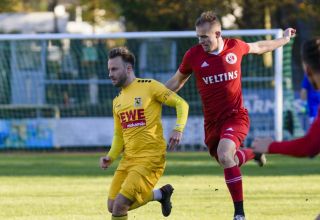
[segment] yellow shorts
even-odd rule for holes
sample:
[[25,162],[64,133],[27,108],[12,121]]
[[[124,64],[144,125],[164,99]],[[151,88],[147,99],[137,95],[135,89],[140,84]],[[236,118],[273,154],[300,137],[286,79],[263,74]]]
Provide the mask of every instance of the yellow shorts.
[[121,194],[133,202],[137,201],[138,203],[143,204],[145,200],[149,197],[156,184],[162,175],[164,171],[165,167],[165,155],[157,157],[149,158],[123,158],[120,162],[116,171],[115,172],[110,188],[109,193],[109,199],[114,200],[116,196],[120,193]]

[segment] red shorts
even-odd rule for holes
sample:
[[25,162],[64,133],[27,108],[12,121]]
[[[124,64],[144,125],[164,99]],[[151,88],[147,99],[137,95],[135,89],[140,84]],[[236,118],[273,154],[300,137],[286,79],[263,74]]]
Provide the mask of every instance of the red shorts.
[[220,139],[224,138],[232,140],[236,144],[237,150],[243,142],[249,131],[250,122],[247,110],[243,109],[238,111],[231,114],[224,119],[213,124],[209,122],[205,123],[205,143],[209,150],[210,155],[217,158],[217,149]]

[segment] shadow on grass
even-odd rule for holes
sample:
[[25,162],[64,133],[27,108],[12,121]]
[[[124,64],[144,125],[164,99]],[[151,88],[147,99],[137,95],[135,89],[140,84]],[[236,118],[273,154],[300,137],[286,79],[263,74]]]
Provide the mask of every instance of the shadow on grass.
[[[108,176],[112,175],[117,165],[118,161],[106,170],[99,169],[99,159],[104,153],[66,153],[62,154],[56,153],[51,154],[47,153],[24,153],[22,154],[14,153],[12,154],[0,154],[0,177],[9,176],[58,176]],[[252,176],[285,176],[292,175],[296,176],[320,174],[320,156],[313,159],[300,159],[274,155],[268,157],[268,163],[266,167],[261,168],[252,162],[243,166],[242,171],[243,175]],[[185,153],[169,153],[165,175],[189,176],[202,175],[223,175],[223,170],[219,167],[217,163],[204,152],[201,153],[187,152]]]

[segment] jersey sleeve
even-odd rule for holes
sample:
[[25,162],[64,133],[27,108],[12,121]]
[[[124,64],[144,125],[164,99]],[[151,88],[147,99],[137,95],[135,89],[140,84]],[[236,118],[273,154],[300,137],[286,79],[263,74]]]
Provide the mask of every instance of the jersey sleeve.
[[238,47],[239,51],[243,54],[241,55],[245,55],[248,54],[249,50],[250,49],[248,44],[245,42],[239,39],[236,39],[236,40]]
[[182,74],[187,75],[191,74],[192,72],[191,59],[192,61],[191,56],[191,50],[189,49],[185,54],[179,67],[179,70]]
[[113,109],[114,127],[114,133],[111,148],[107,155],[108,156],[110,157],[113,162],[119,156],[123,150],[124,146],[123,136],[121,124],[120,120],[118,116],[115,112],[114,109],[115,103],[113,103]]
[[311,126],[308,132],[304,137],[293,140],[292,141],[274,142],[269,146],[269,153],[274,154],[281,154],[288,155],[296,157],[312,157],[320,153],[320,140],[319,136],[320,132],[320,117],[318,117]]
[[162,103],[166,105],[171,107],[175,107],[176,109],[177,118],[176,123],[174,130],[178,131],[183,132],[184,129],[187,121],[188,115],[189,106],[185,100],[172,91],[168,89],[162,84],[156,81],[153,81],[152,84],[152,88],[151,88],[156,99],[157,100]]

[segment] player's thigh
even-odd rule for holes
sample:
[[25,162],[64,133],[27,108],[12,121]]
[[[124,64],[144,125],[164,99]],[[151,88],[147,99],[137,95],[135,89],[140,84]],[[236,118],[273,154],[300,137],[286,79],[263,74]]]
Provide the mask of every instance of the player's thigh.
[[153,169],[143,168],[143,171],[140,172],[139,169],[134,169],[129,171],[128,175],[123,184],[121,188],[120,193],[130,200],[135,201],[142,204],[146,202],[146,201],[150,196],[150,194],[162,175],[164,170],[164,168],[160,167],[156,169]]
[[217,154],[217,150],[220,139],[220,137],[215,130],[211,129],[205,128],[205,143],[208,149],[209,153],[211,156],[216,158],[218,162]]
[[[231,140],[235,143],[235,147],[238,149],[242,144],[246,137],[249,131],[250,121],[249,123],[249,119],[248,115],[238,114],[226,120],[221,127],[220,134],[220,139],[227,139]],[[230,149],[225,149],[228,150]]]
[[[109,195],[108,199],[113,201],[116,197],[120,191],[121,189],[121,187],[128,175],[128,172],[120,170],[116,170],[111,183],[109,191]],[[108,203],[109,205],[109,202]]]

